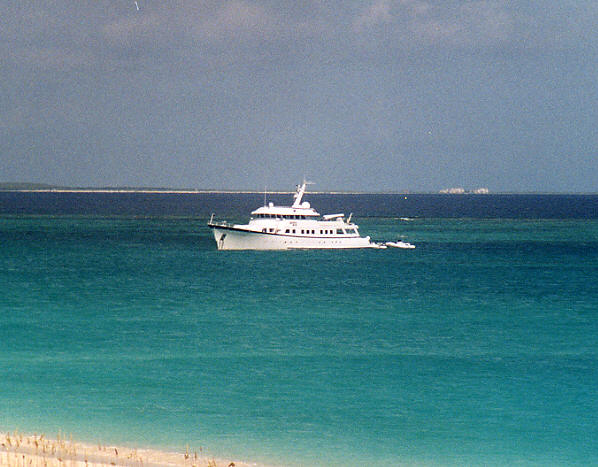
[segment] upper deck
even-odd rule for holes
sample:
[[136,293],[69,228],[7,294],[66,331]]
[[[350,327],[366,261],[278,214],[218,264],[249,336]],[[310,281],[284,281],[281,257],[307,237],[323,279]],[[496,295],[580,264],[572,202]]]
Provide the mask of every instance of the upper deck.
[[305,202],[299,207],[276,206],[271,203],[267,206],[261,207],[251,212],[252,216],[260,218],[272,218],[295,219],[302,219],[318,217],[321,215],[316,211],[310,207],[309,203]]
[[297,186],[297,190],[294,196],[294,202],[292,206],[276,206],[271,202],[266,206],[261,207],[251,212],[251,215],[260,218],[302,219],[318,217],[321,215],[311,207],[309,202],[302,202],[302,198],[305,192],[308,182],[304,181],[302,184]]

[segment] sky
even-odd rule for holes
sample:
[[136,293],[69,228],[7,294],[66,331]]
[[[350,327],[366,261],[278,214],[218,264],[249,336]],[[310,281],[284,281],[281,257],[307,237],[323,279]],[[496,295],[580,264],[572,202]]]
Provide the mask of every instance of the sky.
[[26,182],[88,187],[121,186],[215,189],[290,190],[305,177],[315,183],[314,190],[435,192],[449,187],[487,188],[492,192],[598,192],[598,2],[594,0],[496,0],[474,1],[442,0],[269,0],[67,0],[0,0],[0,182]]

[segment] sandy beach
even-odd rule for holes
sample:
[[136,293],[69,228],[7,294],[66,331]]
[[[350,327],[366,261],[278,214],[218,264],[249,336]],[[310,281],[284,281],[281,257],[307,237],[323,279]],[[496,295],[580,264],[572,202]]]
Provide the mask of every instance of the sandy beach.
[[220,459],[209,456],[202,452],[186,448],[184,452],[169,452],[152,449],[136,449],[128,447],[87,443],[75,441],[69,436],[58,435],[52,439],[42,435],[15,433],[0,433],[0,466],[21,467],[90,467],[113,466],[148,466],[152,467],[165,466],[200,467],[257,467],[259,464],[242,462],[236,460]]

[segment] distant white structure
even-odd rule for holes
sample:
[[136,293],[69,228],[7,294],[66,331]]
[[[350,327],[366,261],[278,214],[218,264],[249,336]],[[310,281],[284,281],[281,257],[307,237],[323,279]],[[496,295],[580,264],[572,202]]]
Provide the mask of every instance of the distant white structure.
[[456,187],[452,188],[449,188],[441,190],[440,191],[439,193],[444,194],[464,194],[465,192],[464,188],[460,187]]
[[489,192],[488,188],[482,187],[469,191],[461,187],[452,187],[454,188],[450,188],[444,189],[439,191],[440,194],[489,194]]

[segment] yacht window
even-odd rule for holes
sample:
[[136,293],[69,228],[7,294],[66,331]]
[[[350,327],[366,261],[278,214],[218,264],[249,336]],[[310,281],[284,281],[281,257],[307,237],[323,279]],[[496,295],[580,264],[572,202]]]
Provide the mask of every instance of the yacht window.
[[350,234],[355,234],[357,233],[355,229],[347,229],[347,233]]
[[286,229],[285,233],[288,233],[286,234],[290,233],[290,230],[289,229]]
[[337,229],[336,232],[338,234],[343,234],[343,230],[341,229]]
[[296,233],[296,229],[293,229],[292,232],[294,235]]
[[302,229],[301,232],[301,234],[304,234],[304,229]]
[[273,232],[274,230],[275,229],[271,228],[270,227],[269,232]]
[[311,233],[314,234],[315,234],[315,230],[311,230]]
[[267,232],[267,230],[268,229],[264,228],[263,227],[262,232]]

